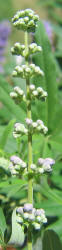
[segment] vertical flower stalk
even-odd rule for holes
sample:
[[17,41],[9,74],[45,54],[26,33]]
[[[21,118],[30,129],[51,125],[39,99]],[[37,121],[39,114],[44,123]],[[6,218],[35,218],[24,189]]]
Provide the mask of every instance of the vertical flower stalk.
[[[26,86],[27,94],[26,98],[27,110],[27,118],[31,120],[31,101],[29,97],[30,97],[30,93],[29,84],[30,86],[29,78],[27,78],[26,81]],[[32,172],[31,171],[32,157],[32,136],[28,130],[28,173]],[[33,189],[32,182],[32,178],[30,179],[28,179],[28,203],[33,203]],[[32,250],[32,246],[31,231],[29,226],[28,233],[28,250]],[[25,35],[25,50],[26,56],[28,53],[28,34],[26,30]],[[27,55],[26,57],[26,65],[29,66],[28,60],[28,56]]]
[[[39,67],[32,63],[29,63],[29,58],[31,54],[42,51],[42,48],[35,43],[28,44],[28,36],[29,32],[35,32],[35,28],[37,27],[38,16],[30,9],[25,9],[27,10],[18,11],[17,13],[12,20],[15,27],[21,30],[24,30],[25,34],[25,43],[26,44],[22,45],[19,43],[15,43],[14,48],[13,46],[11,50],[12,54],[16,55],[20,55],[24,57],[25,59],[25,65],[20,66],[16,66],[13,72],[13,76],[16,77],[20,77],[25,79],[26,81],[26,97],[22,89],[17,86],[15,87],[13,92],[10,93],[10,95],[15,101],[18,105],[21,101],[25,101],[27,109],[27,118],[25,119],[26,123],[26,127],[24,124],[18,123],[15,124],[13,134],[14,138],[19,139],[22,134],[22,136],[24,135],[28,137],[28,157],[27,164],[21,159],[17,156],[12,156],[10,160],[11,160],[10,170],[12,175],[17,175],[25,178],[26,173],[28,177],[28,198],[27,196],[28,203],[24,204],[24,206],[23,207],[19,207],[16,212],[20,215],[19,218],[19,223],[25,228],[27,228],[27,239],[28,250],[32,250],[32,244],[33,230],[40,230],[42,226],[42,224],[47,222],[47,219],[45,215],[45,211],[42,209],[37,209],[33,208],[33,179],[37,176],[35,175],[39,176],[41,175],[45,172],[50,172],[51,170],[51,166],[55,163],[53,159],[47,158],[45,159],[39,158],[36,164],[34,164],[32,157],[32,140],[33,134],[38,133],[36,134],[42,133],[46,134],[48,130],[47,128],[41,120],[37,120],[35,123],[32,119],[31,108],[32,100],[35,100],[36,97],[38,100],[45,101],[45,100],[47,96],[47,92],[42,89],[41,87],[35,88],[35,85],[31,84],[30,83],[30,78],[32,77],[39,76],[43,77],[44,73]],[[28,164],[28,169],[27,167]]]
[[[26,98],[27,106],[27,118],[30,119],[31,119],[31,105],[30,94],[30,90],[29,85],[30,87],[29,76],[26,80],[26,86],[27,94]],[[31,168],[30,167],[32,163],[32,136],[29,130],[28,132],[28,173],[32,172],[31,171]],[[33,192],[32,183],[32,179],[29,179],[28,182],[28,202],[31,203],[33,202]],[[28,34],[26,30],[25,35],[25,50],[26,56],[28,53]],[[28,60],[28,56],[27,55],[26,57],[26,65],[29,66]]]

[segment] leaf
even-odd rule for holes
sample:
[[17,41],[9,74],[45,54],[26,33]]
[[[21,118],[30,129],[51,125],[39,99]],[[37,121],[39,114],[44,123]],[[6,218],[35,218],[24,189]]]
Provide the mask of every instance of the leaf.
[[12,214],[12,232],[11,237],[8,243],[8,244],[17,246],[21,247],[22,243],[23,245],[24,237],[24,231],[23,233],[22,228],[20,224],[18,224],[17,219],[18,221],[18,216],[16,214],[16,208],[15,208]]
[[57,218],[57,221],[48,226],[47,229],[52,230],[53,230],[57,233],[60,238],[61,242],[62,240],[62,218],[61,216],[58,220]]
[[53,216],[54,217],[58,216],[58,217],[62,215],[62,204],[60,205],[53,200],[49,199],[44,199],[46,200],[42,200],[42,201],[35,204],[36,208],[41,208],[41,207],[45,210],[46,216],[47,216],[50,217],[48,216],[52,217]]
[[[21,180],[16,178],[8,178],[8,181],[2,181],[0,184],[0,193],[2,193],[6,194],[8,198],[13,197],[13,199],[18,191],[18,193],[19,194],[20,198],[23,194],[24,187],[27,185],[27,181],[26,180],[22,180],[21,178]],[[20,196],[20,192],[21,192],[21,196]]]
[[62,248],[60,240],[57,234],[52,230],[46,230],[43,237],[43,250],[58,250],[58,249],[62,250]]
[[4,234],[7,227],[5,217],[3,211],[2,207],[1,209],[0,207],[0,245],[4,246],[5,242],[4,244]]
[[10,97],[10,91],[12,91],[12,87],[11,89],[9,85],[7,82],[5,82],[4,78],[0,78],[0,82],[1,80],[0,85],[0,100],[5,106],[5,108],[6,106],[12,115],[13,120],[15,117],[17,120],[18,121],[24,121],[25,115],[25,111],[20,107],[14,103],[14,102]]
[[54,59],[54,57],[52,53],[50,43],[43,24],[40,20],[40,22],[38,22],[38,26],[36,30],[35,37],[35,41],[38,45],[42,46],[42,51],[39,56],[39,53],[33,57],[33,61],[36,65],[40,66],[40,67],[44,72],[44,77],[42,78],[40,77],[33,79],[33,83],[34,82],[36,86],[40,86],[44,88],[43,89],[47,91],[48,95],[46,103],[42,103],[40,104],[39,100],[36,105],[37,107],[38,115],[40,114],[41,119],[45,122],[49,130],[52,130],[54,125],[54,121],[56,109],[57,97],[57,92],[56,75],[56,63]]
[[3,236],[4,234],[4,233],[6,229],[6,224],[5,217],[3,211],[3,210],[0,206],[0,228],[2,232]]
[[1,149],[4,149],[8,139],[8,137],[10,134],[12,132],[15,121],[16,120],[11,120],[7,126],[6,127],[4,131],[0,141],[0,145]]
[[38,237],[36,240],[36,242],[33,247],[33,250],[42,250],[42,241],[41,237]]

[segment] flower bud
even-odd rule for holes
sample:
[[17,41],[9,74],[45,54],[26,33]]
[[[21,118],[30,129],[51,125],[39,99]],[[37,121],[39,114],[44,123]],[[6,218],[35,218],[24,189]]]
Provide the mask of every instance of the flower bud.
[[35,217],[33,213],[31,214],[29,214],[29,221],[31,221],[31,222],[35,220]]
[[16,99],[18,97],[17,93],[13,92],[12,93],[11,91],[10,96],[12,99]]
[[35,89],[32,93],[34,97],[37,97],[38,95],[37,89],[36,91]]
[[43,89],[40,87],[37,88],[38,93],[43,94]]
[[36,165],[35,164],[31,164],[31,168],[33,171],[36,170]]
[[24,213],[23,214],[23,218],[27,220],[29,218],[29,214],[26,212]]
[[39,158],[38,161],[38,165],[42,166],[44,162],[44,159],[43,158]]
[[40,230],[41,227],[39,223],[33,222],[33,227],[34,225],[35,230]]
[[18,207],[20,208],[17,208],[16,212],[22,215],[23,215],[23,207]]
[[23,218],[21,216],[17,218],[17,223],[21,224],[22,226],[23,222]]
[[44,134],[46,134],[48,131],[48,129],[45,125],[43,130]]
[[32,123],[33,129],[37,128],[37,122],[34,122]]
[[14,155],[12,156],[11,156],[10,160],[14,165],[19,164],[23,163],[22,162],[22,161],[18,156]]
[[35,31],[35,27],[37,26],[36,23],[38,21],[38,17],[39,16],[35,15],[34,11],[33,11],[30,9],[25,9],[27,10],[19,11],[17,13],[12,20],[14,26],[18,28],[19,29],[21,29],[25,31],[28,30],[26,31],[31,32]]
[[34,84],[30,84],[29,89],[30,87],[30,91],[36,90],[35,89],[35,85]]
[[27,203],[25,204],[24,205],[24,209],[23,207],[24,212],[29,212],[27,213],[32,212],[33,206],[31,203]]
[[25,120],[27,125],[29,126],[32,125],[32,119],[26,118]]
[[27,134],[28,130],[25,128],[24,124],[18,123],[17,122],[14,126],[14,129],[13,136],[16,138],[20,137],[22,135]]
[[21,88],[20,90],[20,87],[16,86],[15,88],[14,86],[14,90],[18,95],[23,96],[24,92]]

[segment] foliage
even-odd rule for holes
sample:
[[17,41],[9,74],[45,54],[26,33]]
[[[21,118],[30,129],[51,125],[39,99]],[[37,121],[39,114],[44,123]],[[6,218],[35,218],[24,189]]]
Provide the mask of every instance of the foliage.
[[[42,45],[43,51],[42,55],[43,56],[39,55],[33,57],[33,61],[40,66],[44,70],[45,74],[43,84],[39,78],[40,83],[40,87],[42,85],[46,87],[44,87],[48,92],[48,98],[47,105],[43,106],[41,110],[39,103],[36,104],[36,108],[37,112],[40,112],[40,117],[44,118],[42,120],[46,119],[46,126],[48,123],[48,134],[45,139],[42,137],[39,143],[40,144],[39,146],[42,157],[46,157],[47,155],[51,157],[52,156],[56,161],[56,163],[53,172],[50,177],[47,178],[47,181],[45,177],[41,180],[41,185],[40,192],[42,196],[40,204],[38,199],[37,203],[40,208],[41,203],[42,201],[42,207],[44,207],[46,211],[46,214],[48,214],[48,217],[52,216],[53,222],[50,226],[50,228],[54,229],[58,234],[61,239],[61,228],[59,231],[59,228],[60,222],[59,222],[62,218],[62,212],[58,212],[61,211],[61,207],[62,201],[61,196],[62,198],[62,191],[61,180],[62,176],[61,171],[62,163],[61,165],[62,159],[62,152],[61,148],[62,142],[62,128],[61,113],[62,105],[60,105],[60,101],[58,97],[58,86],[56,80],[56,70],[55,72],[56,66],[56,62],[50,48],[50,44],[48,40],[47,36],[42,23],[40,21],[34,38],[37,43],[38,44]],[[35,84],[37,84],[37,80],[35,77]],[[44,200],[43,195],[45,195],[45,199]],[[35,196],[38,197],[34,199],[36,199],[39,197]],[[50,220],[49,225],[51,222]],[[59,124],[58,122],[59,119]],[[48,185],[47,183],[48,180]],[[58,210],[57,208],[58,205]]]

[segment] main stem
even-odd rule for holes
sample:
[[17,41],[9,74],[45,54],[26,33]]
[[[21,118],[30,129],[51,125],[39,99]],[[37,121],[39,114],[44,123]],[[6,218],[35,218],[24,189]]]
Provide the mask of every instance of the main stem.
[[[28,172],[29,174],[31,170],[30,167],[32,163],[32,136],[29,132],[28,134]],[[30,95],[29,83],[29,79],[26,79],[26,83],[27,95],[27,118],[31,119],[31,101],[29,97]],[[33,192],[32,181],[31,177],[30,180],[28,177],[28,203],[33,203]],[[28,250],[32,250],[32,241],[31,232],[30,228],[28,228]],[[28,34],[29,33],[25,32],[25,49],[27,55],[28,49]],[[28,67],[28,56],[26,56],[26,64]]]

